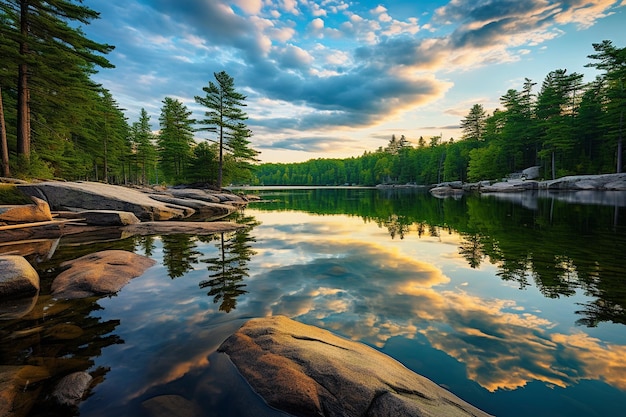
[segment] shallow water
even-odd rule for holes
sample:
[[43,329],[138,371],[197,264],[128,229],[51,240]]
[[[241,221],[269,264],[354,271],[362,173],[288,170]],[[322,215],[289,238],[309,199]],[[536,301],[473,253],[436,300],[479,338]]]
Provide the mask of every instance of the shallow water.
[[[141,416],[146,399],[170,393],[184,397],[200,415],[276,415],[249,390],[216,347],[249,317],[282,314],[374,346],[485,411],[498,416],[593,416],[620,415],[626,406],[626,210],[619,198],[590,200],[594,205],[564,202],[562,196],[489,196],[439,200],[421,192],[352,189],[260,190],[266,202],[251,204],[237,220],[251,226],[245,231],[205,237],[175,236],[105,241],[85,244],[59,242],[51,260],[32,259],[43,279],[42,291],[32,312],[19,320],[0,320],[0,365],[39,364],[50,371],[51,376],[26,388],[39,399],[29,415],[68,415],[68,410],[50,409],[49,390],[61,376],[82,369],[95,376],[91,394],[74,413],[83,416]],[[106,248],[133,250],[159,262],[113,297],[69,302],[50,299],[47,293],[61,261]]]

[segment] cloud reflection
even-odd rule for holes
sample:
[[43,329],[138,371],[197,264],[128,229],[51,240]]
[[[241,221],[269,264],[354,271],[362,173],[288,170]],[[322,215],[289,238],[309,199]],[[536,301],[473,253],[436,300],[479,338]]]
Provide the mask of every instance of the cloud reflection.
[[[512,300],[482,297],[469,293],[466,285],[462,289],[450,287],[450,278],[432,264],[418,260],[402,252],[399,246],[389,246],[347,238],[351,234],[358,233],[350,221],[341,222],[327,219],[325,225],[298,226],[290,231],[284,224],[278,234],[273,235],[263,231],[266,242],[272,240],[270,247],[292,248],[280,253],[280,259],[272,259],[273,269],[256,276],[250,292],[264,308],[264,315],[283,314],[348,336],[382,348],[391,337],[413,338],[419,334],[427,338],[432,346],[446,353],[465,365],[467,376],[489,391],[518,389],[533,381],[540,381],[550,386],[566,387],[584,380],[602,380],[620,389],[626,389],[626,366],[622,364],[626,353],[626,346],[606,344],[583,333],[565,334],[553,332],[557,324],[536,313],[532,313]],[[285,240],[282,245],[275,240]]]

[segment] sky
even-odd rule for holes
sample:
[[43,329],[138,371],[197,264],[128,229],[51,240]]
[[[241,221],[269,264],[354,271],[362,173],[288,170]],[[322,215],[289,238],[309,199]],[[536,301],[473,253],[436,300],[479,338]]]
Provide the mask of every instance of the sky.
[[[536,92],[549,71],[560,69],[584,74],[586,83],[598,74],[594,69],[585,67],[594,51],[592,44],[609,38],[617,48],[626,46],[626,0],[397,0],[393,1],[307,0],[84,0],[84,4],[100,13],[100,18],[81,28],[90,39],[116,46],[107,57],[116,68],[100,70],[93,78],[111,92],[131,123],[137,121],[142,107],[149,113],[153,129],[157,132],[159,114],[165,97],[177,98],[200,120],[206,110],[194,100],[220,70],[234,78],[235,89],[246,96],[247,126],[252,130],[251,147],[259,151],[261,162],[301,162],[316,158],[350,158],[386,146],[393,135],[404,135],[414,146],[420,136],[442,135],[444,139],[461,139],[460,123],[474,104],[481,104],[488,113],[501,106],[498,99],[511,88],[521,90],[526,77],[537,83]],[[216,139],[207,132],[196,132],[196,141]]]

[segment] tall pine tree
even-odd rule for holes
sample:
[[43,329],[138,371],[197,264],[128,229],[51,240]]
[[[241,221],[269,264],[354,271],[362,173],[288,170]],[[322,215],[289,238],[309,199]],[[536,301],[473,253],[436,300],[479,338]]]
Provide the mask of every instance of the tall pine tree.
[[[78,0],[10,0],[0,2],[3,36],[11,43],[13,63],[17,68],[17,154],[28,161],[31,153],[31,117],[32,113],[31,104],[35,95],[40,94],[42,99],[50,98],[60,80],[67,80],[72,70],[91,71],[94,65],[107,68],[114,67],[103,55],[113,50],[112,46],[95,42],[86,37],[79,26],[99,17],[99,13],[85,6]],[[33,88],[39,88],[38,93],[33,92]]]
[[205,114],[206,118],[198,123],[207,126],[199,129],[217,133],[219,148],[219,161],[217,187],[221,189],[223,180],[224,162],[224,154],[229,153],[236,159],[238,163],[255,161],[257,153],[249,148],[250,131],[243,122],[248,117],[242,108],[246,106],[244,102],[247,97],[235,90],[233,78],[224,71],[214,74],[216,83],[210,81],[208,86],[203,88],[205,96],[195,96],[196,102],[208,108]]

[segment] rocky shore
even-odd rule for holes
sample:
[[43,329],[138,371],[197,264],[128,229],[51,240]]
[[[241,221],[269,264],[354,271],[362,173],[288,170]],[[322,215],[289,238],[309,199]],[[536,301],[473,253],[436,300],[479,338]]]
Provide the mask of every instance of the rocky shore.
[[568,176],[553,180],[541,181],[536,180],[529,176],[524,175],[499,181],[484,181],[473,183],[463,183],[460,181],[448,182],[437,184],[430,189],[430,193],[438,197],[459,196],[467,192],[490,193],[515,193],[538,190],[557,191],[626,191],[626,173],[619,173],[617,174]]

